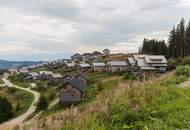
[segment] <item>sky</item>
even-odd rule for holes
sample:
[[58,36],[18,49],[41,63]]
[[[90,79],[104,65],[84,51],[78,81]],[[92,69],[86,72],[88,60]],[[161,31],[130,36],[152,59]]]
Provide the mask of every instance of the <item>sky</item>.
[[190,20],[190,0],[0,0],[0,59],[11,60],[49,60],[63,58],[67,58],[75,53],[91,52],[96,50],[101,51],[106,48],[110,49],[112,53],[126,53],[137,52],[144,38],[154,38],[167,40],[169,33],[173,26],[177,24],[183,16],[186,21]]

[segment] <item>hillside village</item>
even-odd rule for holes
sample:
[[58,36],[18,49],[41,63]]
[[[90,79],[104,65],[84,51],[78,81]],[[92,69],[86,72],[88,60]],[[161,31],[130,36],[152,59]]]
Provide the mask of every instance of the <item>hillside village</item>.
[[1,16],[0,27],[0,130],[190,130],[190,21],[189,17],[190,7],[190,0],[98,0],[0,0],[0,18]]
[[[147,54],[124,54],[122,53],[112,54],[109,49],[106,49],[101,52],[95,51],[91,53],[75,54],[68,59],[60,59],[52,61],[48,61],[28,66],[24,66],[14,69],[10,69],[4,72],[2,77],[0,93],[8,97],[13,105],[13,113],[8,119],[1,121],[0,129],[9,126],[12,124],[10,128],[22,128],[23,130],[27,127],[37,129],[44,125],[42,128],[55,129],[61,128],[68,129],[75,129],[80,127],[80,129],[97,128],[97,126],[85,126],[84,123],[93,123],[93,118],[95,118],[95,123],[99,124],[99,120],[103,120],[105,128],[112,128],[116,121],[117,128],[124,128],[123,123],[121,127],[119,123],[128,120],[126,121],[136,129],[141,128],[146,128],[146,120],[148,123],[148,127],[151,128],[152,118],[165,118],[168,116],[167,123],[170,122],[171,115],[166,115],[173,109],[177,110],[180,105],[175,105],[174,100],[179,100],[182,104],[185,99],[184,107],[185,105],[188,111],[190,107],[186,104],[186,98],[183,100],[183,94],[186,95],[189,90],[185,87],[189,85],[190,70],[189,66],[184,66],[190,64],[188,56],[183,58],[173,59],[166,59],[165,55]],[[162,106],[166,107],[167,114],[157,115],[152,114],[152,110],[158,111],[162,110]],[[170,103],[175,106],[171,108],[166,106],[165,100],[171,96],[173,97]],[[179,98],[172,96],[176,91],[180,91]],[[137,125],[140,120],[144,120],[143,124],[139,126]],[[71,125],[79,121],[79,126]],[[118,119],[122,118],[120,122],[115,117],[119,115]],[[151,106],[142,106],[144,103],[148,105],[151,104]],[[150,107],[151,111],[145,108]],[[77,118],[84,118],[82,121]],[[156,108],[151,108],[154,104]],[[21,123],[23,125],[14,126]],[[123,118],[120,114],[121,112],[124,117]],[[67,122],[68,117],[71,119]],[[52,125],[53,122],[57,125]],[[97,117],[90,117],[95,115]],[[103,114],[105,111],[106,115]]]
[[[46,81],[45,85],[47,88],[51,87],[56,84],[58,86],[59,92],[60,103],[62,105],[75,103],[82,100],[84,97],[84,92],[87,86],[87,83],[90,78],[90,73],[100,72],[103,73],[126,73],[126,72],[134,74],[138,78],[142,79],[152,75],[155,73],[159,73],[164,74],[167,70],[167,61],[164,55],[141,55],[135,54],[126,58],[126,60],[121,60],[119,59],[115,60],[103,61],[103,58],[110,57],[111,53],[109,49],[105,49],[102,53],[97,51],[92,52],[94,53],[75,54],[70,59],[62,60],[61,59],[57,60],[29,66],[26,66],[21,68],[8,70],[4,75],[12,75],[15,73],[22,76],[22,77],[25,82],[32,81],[31,88],[35,90],[37,86],[35,82],[38,81]],[[53,68],[57,66],[61,66],[65,73],[57,72],[55,73]],[[46,69],[37,71],[39,70],[37,69],[45,67]]]

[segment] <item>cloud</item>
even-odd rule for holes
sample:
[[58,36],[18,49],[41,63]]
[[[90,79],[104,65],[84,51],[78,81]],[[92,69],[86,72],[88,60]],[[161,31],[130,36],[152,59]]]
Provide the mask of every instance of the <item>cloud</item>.
[[76,52],[86,52],[96,50],[100,51],[105,48],[110,48],[113,53],[120,52],[136,52],[140,46],[144,37],[154,37],[167,40],[167,36],[173,25],[174,25],[183,17],[189,20],[190,4],[188,0],[142,0],[96,0],[28,0],[0,0],[0,14],[1,18],[0,25],[0,51],[2,52],[0,55],[0,59],[4,59],[37,60],[59,58],[67,57]]

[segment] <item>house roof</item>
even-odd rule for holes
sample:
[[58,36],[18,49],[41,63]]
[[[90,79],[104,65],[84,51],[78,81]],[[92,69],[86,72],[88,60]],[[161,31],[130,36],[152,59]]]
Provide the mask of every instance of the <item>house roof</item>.
[[77,73],[71,72],[72,73],[67,73],[63,76],[65,77],[69,77],[72,78],[78,75]]
[[97,51],[95,51],[91,54],[94,55],[102,55],[102,53]]
[[68,73],[64,75],[65,79],[66,77],[70,77],[72,80],[72,78],[81,77],[86,80],[90,80],[89,79],[88,77],[90,76],[86,73]]
[[110,52],[110,50],[108,49],[104,49],[103,52]]
[[32,77],[36,77],[40,75],[36,72],[32,72],[28,74],[32,76]]
[[51,71],[39,71],[40,74],[51,75],[53,75],[53,72]]
[[101,62],[96,62],[92,63],[92,66],[98,67],[102,67],[106,66],[105,63]]
[[82,63],[78,65],[83,68],[88,67],[89,67],[91,66],[87,63]]
[[64,77],[60,74],[58,73],[56,74],[54,74],[52,75],[54,79],[60,78]]
[[67,63],[66,65],[69,67],[74,67],[75,65],[75,63]]
[[80,77],[88,81],[89,79],[89,74],[87,73],[81,73],[75,76],[76,77]]
[[129,57],[128,60],[130,64],[135,64],[135,59],[133,57]]
[[145,55],[145,59],[147,63],[154,63],[163,64],[167,64],[167,61],[164,55]]
[[86,83],[82,81],[82,80],[78,78],[76,78],[69,80],[65,80],[64,82],[64,86],[66,84],[70,84],[71,85],[77,89],[82,92],[84,92],[86,87]]
[[150,65],[146,63],[145,59],[137,59],[137,65],[140,67],[149,67]]
[[126,61],[110,61],[109,60],[108,65],[113,66],[124,66],[128,65]]
[[133,56],[135,60],[140,59],[144,59],[145,57],[145,55],[133,55]]
[[30,71],[27,69],[20,69],[19,72],[22,73],[28,73]]

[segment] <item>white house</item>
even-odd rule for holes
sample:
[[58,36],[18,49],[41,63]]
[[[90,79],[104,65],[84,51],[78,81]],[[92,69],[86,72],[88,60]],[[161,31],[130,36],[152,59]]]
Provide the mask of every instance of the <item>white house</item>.
[[166,56],[160,55],[145,55],[145,60],[147,64],[151,64],[151,66],[156,68],[156,70],[163,72],[165,72],[167,68],[167,61],[165,57]]
[[35,80],[39,79],[39,73],[35,72],[31,72],[30,74],[29,72],[29,78]]
[[91,70],[95,72],[101,72],[106,71],[106,64],[102,62],[94,62],[93,64],[92,62]]
[[73,61],[72,63],[66,63],[65,65],[65,69],[69,71],[74,70],[76,69],[76,65]]
[[29,72],[29,70],[25,68],[21,68],[20,70],[19,68],[19,73],[24,74],[30,73]]
[[56,79],[54,80],[59,79],[63,78],[64,77],[60,74],[58,73],[52,75],[53,79]]
[[125,61],[109,61],[107,64],[107,68],[106,66],[107,71],[114,72],[120,72],[125,71],[129,69],[129,66],[127,62]]
[[47,80],[51,78],[52,78],[53,74],[53,72],[51,71],[39,71],[39,73],[42,79]]
[[91,68],[90,64],[86,63],[80,63],[79,65],[79,69],[82,71],[89,71]]
[[134,59],[136,60],[136,65],[139,71],[156,71],[165,72],[167,67],[167,62],[166,58],[162,55],[134,55]]

